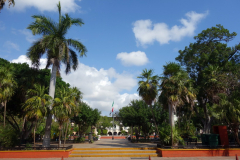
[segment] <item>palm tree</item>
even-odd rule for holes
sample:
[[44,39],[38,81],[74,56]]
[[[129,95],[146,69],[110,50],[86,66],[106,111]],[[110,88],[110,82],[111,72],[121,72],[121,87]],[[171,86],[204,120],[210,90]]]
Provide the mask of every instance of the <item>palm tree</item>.
[[49,111],[48,112],[48,107],[50,104],[52,98],[49,95],[45,94],[47,89],[45,87],[35,83],[34,88],[27,91],[27,97],[28,97],[27,101],[23,104],[24,110],[25,112],[26,110],[26,116],[24,116],[28,119],[32,119],[35,121],[36,121],[34,129],[34,148],[35,146],[35,131],[38,120],[46,116]]
[[54,116],[57,120],[59,124],[59,146],[60,148],[61,136],[61,131],[63,123],[68,121],[71,117],[74,112],[75,108],[76,108],[75,101],[74,97],[72,95],[73,93],[71,89],[70,90],[63,88],[62,88],[58,90],[58,97],[54,99],[53,112]]
[[215,104],[213,108],[214,108],[215,112],[214,117],[222,121],[223,122],[227,123],[227,124],[232,132],[238,145],[240,145],[239,134],[240,116],[240,104],[239,95],[239,91],[235,90],[231,95],[223,94],[225,93],[219,94],[220,99],[219,104]]
[[14,93],[14,90],[17,86],[17,84],[14,79],[13,69],[14,69],[12,65],[10,64],[5,65],[7,66],[1,67],[0,72],[0,105],[4,106],[4,126],[5,128],[6,111],[7,103],[10,99]]
[[164,74],[163,72],[164,77],[160,77],[162,82],[160,86],[161,93],[159,97],[159,100],[166,106],[167,104],[169,111],[169,121],[171,128],[171,132],[172,146],[173,144],[173,128],[175,127],[174,120],[174,112],[176,112],[176,107],[182,105],[184,105],[184,103],[190,103],[192,108],[194,104],[195,96],[194,91],[191,85],[191,81],[189,79],[187,72],[182,69],[181,66],[175,63],[168,63],[168,64],[164,66]]
[[[79,52],[81,57],[85,56],[86,50],[84,45],[80,42],[76,40],[70,39],[66,39],[66,35],[68,30],[72,25],[81,26],[84,24],[81,19],[77,18],[72,18],[67,14],[64,16],[61,15],[61,7],[60,3],[57,5],[59,13],[59,19],[58,23],[44,16],[38,15],[31,16],[36,20],[27,27],[30,29],[34,35],[43,35],[43,37],[34,43],[29,49],[27,55],[31,60],[34,67],[39,67],[40,63],[40,59],[46,52],[47,62],[46,68],[52,65],[52,71],[51,75],[49,91],[49,95],[54,98],[55,91],[56,77],[56,73],[59,72],[61,62],[66,65],[65,74],[70,73],[71,69],[76,70],[78,66],[78,60],[76,52],[68,46],[72,46],[77,52]],[[46,121],[45,134],[43,145],[45,147],[50,147],[50,134],[52,118],[51,114],[49,114]],[[49,109],[52,109],[51,105]]]
[[[81,108],[80,105],[81,107],[80,103],[81,104],[82,95],[83,93],[76,87],[71,88],[69,90],[70,95],[71,93],[71,97],[73,97],[74,103],[76,107],[74,109],[74,113],[72,111],[72,116],[73,114],[78,114],[80,112]],[[64,141],[63,146],[63,148],[66,142],[66,138],[68,129],[69,122],[71,121],[67,120],[66,123],[67,123],[66,125],[66,129],[64,137]]]
[[157,97],[158,93],[158,86],[159,76],[155,75],[153,77],[153,73],[154,73],[152,69],[146,70],[148,69],[144,69],[140,76],[136,77],[140,79],[141,79],[138,83],[139,86],[137,90],[139,92],[139,96],[144,100],[146,104],[150,106],[152,113],[153,118],[155,126],[157,130],[157,134],[159,135],[159,133],[155,118],[153,111],[152,104],[156,97]]
[[[5,4],[7,0],[0,0],[0,10],[2,10],[4,5],[5,5]],[[12,4],[14,7],[15,3],[15,0],[8,0],[9,6],[9,8]]]

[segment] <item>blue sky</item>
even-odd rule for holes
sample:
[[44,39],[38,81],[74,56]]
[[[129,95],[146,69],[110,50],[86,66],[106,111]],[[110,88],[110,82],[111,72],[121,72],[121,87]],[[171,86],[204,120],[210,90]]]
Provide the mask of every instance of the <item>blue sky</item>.
[[[63,79],[72,85],[80,88],[84,94],[83,98],[91,107],[100,109],[103,115],[107,115],[110,111],[112,102],[114,100],[115,111],[124,106],[128,105],[131,100],[138,99],[137,86],[137,77],[144,68],[150,69],[154,69],[155,74],[161,75],[163,66],[168,62],[175,61],[175,57],[178,56],[178,50],[183,49],[195,40],[192,38],[203,30],[211,27],[220,24],[232,32],[240,33],[239,9],[240,1],[234,0],[229,1],[223,0],[203,0],[199,1],[187,0],[183,0],[179,1],[175,0],[166,1],[160,0],[152,0],[150,1],[141,0],[61,0],[62,7],[62,11],[69,14],[75,18],[81,18],[85,24],[81,27],[72,26],[66,37],[80,40],[88,48],[87,57],[81,58],[78,70],[68,75],[62,74]],[[58,14],[56,6],[57,0],[43,0],[39,1],[25,0],[15,0],[16,6],[8,8],[7,4],[0,14],[0,57],[13,62],[17,62],[21,63],[26,62],[30,64],[30,61],[26,59],[26,51],[39,36],[33,36],[30,31],[25,28],[34,20],[30,16],[42,14],[56,20],[58,19]],[[240,42],[238,35],[228,46],[232,46]],[[42,56],[42,68],[44,67],[46,58]]]

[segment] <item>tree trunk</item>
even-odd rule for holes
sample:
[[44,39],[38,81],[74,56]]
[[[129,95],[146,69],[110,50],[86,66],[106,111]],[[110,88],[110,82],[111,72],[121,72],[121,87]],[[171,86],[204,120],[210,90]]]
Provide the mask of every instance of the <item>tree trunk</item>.
[[5,101],[4,104],[4,127],[5,129],[5,125],[6,113],[6,106],[7,102],[6,104],[7,101]]
[[133,135],[133,126],[131,126],[131,137],[130,135],[131,139],[132,141]]
[[159,137],[160,139],[159,131],[158,130],[158,126],[157,126],[154,114],[152,106],[152,104],[150,104],[150,106],[153,118],[154,122],[157,132],[157,134]]
[[208,134],[210,133],[211,122],[211,118],[208,114],[208,110],[206,105],[205,104],[203,108],[204,108],[205,121],[204,119],[203,133]]
[[20,140],[19,143],[20,141],[19,147],[22,143],[23,135],[25,122],[26,120],[26,118],[24,116],[22,127],[22,131],[20,133]]
[[139,139],[138,128],[136,127],[135,128],[135,132],[136,140],[138,143]]
[[81,139],[82,135],[80,132],[80,124],[78,124],[79,132],[80,137]]
[[59,142],[58,147],[60,147],[61,143],[61,126],[59,126]]
[[[31,126],[28,128],[27,129],[27,124],[23,127],[25,127],[23,137],[24,140],[26,140],[32,131],[32,130],[34,126],[34,122],[31,122]],[[27,122],[26,121],[26,123],[27,123]]]
[[172,106],[169,102],[168,106],[169,108],[169,123],[171,127],[171,145],[173,145],[173,128],[175,127],[174,124],[174,118],[173,105]]
[[34,129],[34,148],[35,146],[35,133],[37,122],[36,123]]
[[67,133],[68,129],[68,124],[70,123],[67,122],[66,130],[65,135],[63,147],[65,146]]
[[[50,142],[51,130],[52,116],[50,113],[47,117],[45,129],[45,133],[42,146],[45,147],[50,147]],[[55,63],[56,62],[53,62],[52,69],[51,77],[50,81],[49,94],[52,98],[53,99],[54,99],[55,91],[56,79],[57,67]],[[51,111],[52,108],[52,104],[49,106]]]
[[240,145],[239,137],[238,136],[239,124],[237,123],[232,124],[230,125],[234,133],[234,137],[236,142],[237,142],[238,145]]

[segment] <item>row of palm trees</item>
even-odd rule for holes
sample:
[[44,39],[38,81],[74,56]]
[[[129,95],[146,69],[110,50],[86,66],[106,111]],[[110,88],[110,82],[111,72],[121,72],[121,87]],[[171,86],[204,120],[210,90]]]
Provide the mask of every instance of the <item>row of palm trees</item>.
[[[66,123],[68,126],[69,119],[79,112],[80,110],[81,99],[82,93],[76,87],[72,88],[66,88],[62,87],[57,89],[56,98],[54,99],[46,93],[48,88],[45,87],[37,84],[35,84],[33,89],[30,89],[27,93],[27,97],[28,97],[27,101],[23,104],[24,110],[26,111],[26,115],[25,118],[34,120],[35,122],[34,133],[34,145],[35,143],[35,131],[38,121],[42,119],[48,115],[53,115],[54,119],[56,119],[59,125],[60,134],[59,135],[59,145],[60,147],[61,136],[61,132],[63,124]],[[65,140],[66,140],[67,131],[66,133],[65,131]],[[52,105],[52,109],[49,108],[50,105]],[[64,142],[65,145],[65,141]]]
[[[185,104],[188,104],[193,107],[196,97],[194,89],[192,88],[191,81],[186,71],[182,69],[180,65],[176,63],[169,63],[166,65],[164,65],[164,70],[162,78],[157,75],[153,75],[154,73],[155,72],[151,69],[147,70],[148,69],[144,69],[140,76],[138,78],[141,80],[138,82],[139,86],[138,89],[139,95],[150,107],[152,111],[152,104],[155,101],[159,101],[166,108],[168,108],[169,112],[169,123],[171,127],[171,137],[173,137],[173,130],[175,125],[174,122],[174,112],[176,112],[176,107],[181,106]],[[153,118],[153,120],[159,136],[159,131],[156,122],[153,110],[152,112]],[[172,140],[171,144],[173,144],[173,138],[171,138]]]

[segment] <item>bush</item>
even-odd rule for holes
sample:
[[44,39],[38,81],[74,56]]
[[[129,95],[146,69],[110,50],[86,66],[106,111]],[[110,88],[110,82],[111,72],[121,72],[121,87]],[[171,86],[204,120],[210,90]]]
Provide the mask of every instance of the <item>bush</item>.
[[182,137],[181,137],[179,133],[179,129],[177,128],[172,128],[173,136],[173,144],[176,144],[181,143],[179,144],[185,145],[185,143]]
[[16,132],[12,127],[7,125],[5,128],[1,127],[0,130],[0,146],[8,148],[9,147],[15,147],[18,143],[19,145],[19,138],[18,140],[19,133],[16,133]]
[[125,131],[123,130],[121,131],[123,135],[127,135],[128,133]]
[[74,139],[74,143],[84,143],[85,141],[85,137],[80,137],[82,138],[78,138]]
[[163,141],[165,145],[168,145],[170,143],[171,135],[171,129],[170,125],[166,123],[162,123],[161,127],[159,127],[159,136],[161,140],[162,141]]
[[103,131],[103,135],[107,135],[107,130],[104,129]]
[[27,143],[25,147],[25,150],[32,150],[32,145],[28,143]]
[[97,131],[99,136],[100,134],[101,136],[101,129],[98,129]]

